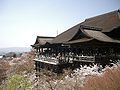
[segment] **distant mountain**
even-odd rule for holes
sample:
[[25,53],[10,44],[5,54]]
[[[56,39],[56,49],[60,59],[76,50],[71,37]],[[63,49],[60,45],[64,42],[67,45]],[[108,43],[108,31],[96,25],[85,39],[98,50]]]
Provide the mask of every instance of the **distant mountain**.
[[16,52],[20,53],[24,52],[28,52],[32,49],[29,47],[10,47],[8,48],[0,48],[0,54],[3,54],[11,52]]

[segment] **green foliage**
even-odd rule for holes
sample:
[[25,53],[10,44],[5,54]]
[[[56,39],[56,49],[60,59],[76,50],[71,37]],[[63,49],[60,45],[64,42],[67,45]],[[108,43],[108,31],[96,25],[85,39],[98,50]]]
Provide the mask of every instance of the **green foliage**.
[[14,75],[10,77],[9,77],[6,87],[3,88],[3,90],[19,90],[17,89],[24,90],[28,90],[31,85],[29,81],[28,82],[27,78],[23,77],[23,76],[15,74],[16,75]]
[[4,89],[3,88],[1,84],[0,89],[0,90]]

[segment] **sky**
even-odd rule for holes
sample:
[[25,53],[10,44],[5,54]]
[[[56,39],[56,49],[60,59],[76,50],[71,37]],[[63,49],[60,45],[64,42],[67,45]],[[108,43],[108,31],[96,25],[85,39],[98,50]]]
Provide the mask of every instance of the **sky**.
[[120,9],[120,0],[0,0],[0,48],[13,47],[28,47],[33,44],[34,44],[35,41],[37,36],[56,36],[58,31],[58,35],[59,34],[64,31],[81,22],[88,18],[105,13]]

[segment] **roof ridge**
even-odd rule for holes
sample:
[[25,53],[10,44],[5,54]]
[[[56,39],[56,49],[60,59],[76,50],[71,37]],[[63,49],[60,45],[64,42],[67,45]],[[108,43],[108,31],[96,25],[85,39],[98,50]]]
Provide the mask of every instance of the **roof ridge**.
[[37,38],[54,38],[56,37],[44,36],[37,36]]
[[86,21],[90,20],[94,18],[99,17],[105,15],[111,14],[117,12],[119,12],[119,10],[116,10],[109,12],[97,15],[86,19],[84,20]]
[[97,31],[101,31],[103,29],[95,26],[86,25],[82,25],[81,23],[80,28],[85,29],[93,30]]

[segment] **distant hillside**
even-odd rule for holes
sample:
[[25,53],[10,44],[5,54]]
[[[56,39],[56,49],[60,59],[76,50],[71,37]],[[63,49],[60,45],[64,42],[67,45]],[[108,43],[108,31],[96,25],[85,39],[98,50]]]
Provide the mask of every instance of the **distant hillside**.
[[32,49],[29,47],[10,47],[8,48],[0,48],[0,54],[4,54],[10,52],[20,52],[20,53],[24,52],[28,52]]

